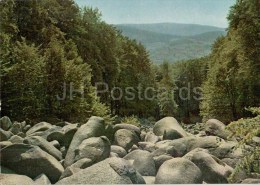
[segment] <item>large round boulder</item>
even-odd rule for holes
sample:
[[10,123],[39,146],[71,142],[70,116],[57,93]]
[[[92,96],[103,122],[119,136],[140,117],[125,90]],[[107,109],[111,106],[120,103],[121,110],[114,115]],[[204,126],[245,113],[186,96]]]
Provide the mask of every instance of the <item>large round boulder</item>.
[[205,127],[205,132],[207,135],[211,135],[220,137],[224,139],[228,139],[227,138],[229,134],[230,133],[226,130],[225,129],[225,124],[220,121],[216,119],[210,119],[206,122]]
[[164,140],[169,139],[176,139],[181,138],[187,136],[187,134],[182,127],[181,127],[176,119],[172,117],[166,117],[162,119],[155,123],[153,130],[154,134],[158,136],[162,136],[163,134],[163,138]]
[[135,134],[136,133],[126,129],[120,129],[118,130],[117,130],[114,136],[114,144],[122,147],[128,152],[130,148],[131,149],[133,145],[137,144],[139,141],[139,140],[138,136]]
[[24,175],[10,174],[0,174],[0,184],[3,185],[35,185],[33,180],[30,178]]
[[82,141],[91,137],[98,137],[104,135],[105,128],[105,124],[104,119],[100,117],[92,116],[88,121],[86,124],[84,124],[79,128],[78,129],[74,135],[72,140],[70,144],[65,158],[64,165],[65,167],[69,166],[74,163],[75,158],[76,154],[75,152],[78,148]]
[[69,177],[63,179],[58,182],[57,185],[68,184],[144,184],[145,182],[141,175],[133,168],[133,166],[128,163],[128,161],[120,158],[112,157],[100,162],[93,165],[85,169],[81,170],[73,175]]
[[219,160],[219,159],[203,151],[197,151],[199,152],[194,152],[193,154],[189,156],[190,160],[199,167],[203,175],[203,180],[208,183],[228,183],[228,181],[227,179],[232,172],[233,172],[233,168],[232,168]]
[[135,132],[139,137],[141,133],[140,128],[134,125],[122,123],[121,124],[117,124],[114,126],[114,130],[116,131],[120,129],[124,129],[129,130]]
[[36,132],[42,132],[54,127],[54,126],[49,123],[45,122],[41,122],[34,125],[34,126],[29,129],[26,133],[26,135],[30,135]]
[[130,161],[132,161],[134,168],[143,176],[154,176],[156,175],[156,171],[155,164],[154,160],[151,154],[147,151],[140,150],[136,150],[128,154],[123,158]]
[[22,144],[13,144],[2,149],[1,152],[1,164],[6,167],[20,174],[30,176],[28,177],[35,178],[42,173],[46,174],[51,181],[53,183],[57,182],[64,169],[60,163],[52,156],[41,149],[37,146],[34,146]]
[[12,126],[12,123],[9,117],[5,116],[3,116],[0,120],[0,128],[1,128],[6,131]]
[[159,169],[155,179],[155,184],[195,184],[202,183],[202,174],[200,170],[195,164],[188,160],[183,158],[174,158],[163,163]]
[[75,161],[85,158],[91,159],[94,163],[101,161],[109,157],[111,149],[110,146],[111,146],[110,142],[106,136],[103,136],[99,137],[93,137],[83,140],[82,142],[75,151]]
[[38,146],[43,150],[48,153],[54,157],[58,160],[61,160],[62,158],[62,153],[50,143],[46,140],[42,138],[39,136],[30,136],[32,137],[27,137],[23,142],[26,144]]

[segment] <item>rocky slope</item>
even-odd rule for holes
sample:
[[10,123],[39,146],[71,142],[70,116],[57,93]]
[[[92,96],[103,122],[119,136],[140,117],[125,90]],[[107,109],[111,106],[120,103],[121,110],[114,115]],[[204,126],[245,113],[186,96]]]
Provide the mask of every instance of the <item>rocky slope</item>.
[[[13,122],[7,117],[2,117],[0,121],[0,130],[1,138],[0,142],[1,152],[1,169],[0,180],[1,184],[10,185],[23,184],[27,185],[40,184],[143,184],[177,184],[210,183],[228,183],[228,179],[238,161],[243,155],[242,150],[234,147],[237,145],[236,139],[227,137],[229,133],[225,129],[225,125],[220,121],[213,119],[208,120],[203,126],[200,126],[201,130],[192,132],[190,128],[184,128],[172,117],[166,117],[156,122],[153,128],[147,129],[141,129],[135,126],[123,123],[115,125],[106,124],[103,118],[92,116],[87,123],[81,125],[64,122],[57,125],[52,125],[46,122],[41,122],[31,127],[24,122]],[[242,171],[235,177],[236,183],[260,183],[260,174],[254,174],[248,175]]]

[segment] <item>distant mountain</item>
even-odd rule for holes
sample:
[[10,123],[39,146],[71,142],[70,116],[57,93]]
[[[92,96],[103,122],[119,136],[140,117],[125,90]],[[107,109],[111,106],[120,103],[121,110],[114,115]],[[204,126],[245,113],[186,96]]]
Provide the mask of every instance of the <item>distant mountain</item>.
[[226,34],[225,29],[211,26],[198,25],[192,24],[163,23],[158,23],[154,24],[126,24],[114,25],[117,29],[122,31],[123,35],[127,36],[140,42],[147,48],[150,53],[151,60],[155,63],[161,63],[165,60],[171,62],[201,57],[209,54],[211,50],[211,46],[218,37]]

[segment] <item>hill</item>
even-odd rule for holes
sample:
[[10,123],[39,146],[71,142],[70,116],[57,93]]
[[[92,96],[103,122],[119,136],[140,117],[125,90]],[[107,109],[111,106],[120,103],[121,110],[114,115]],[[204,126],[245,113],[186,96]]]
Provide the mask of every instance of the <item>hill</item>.
[[122,31],[122,34],[130,38],[141,42],[147,49],[150,53],[150,59],[155,63],[161,63],[166,60],[172,62],[183,60],[191,59],[205,56],[209,54],[211,50],[211,47],[215,40],[220,36],[225,35],[225,29],[211,26],[198,25],[192,24],[163,23],[157,23],[155,24],[125,24],[115,25],[116,28]]

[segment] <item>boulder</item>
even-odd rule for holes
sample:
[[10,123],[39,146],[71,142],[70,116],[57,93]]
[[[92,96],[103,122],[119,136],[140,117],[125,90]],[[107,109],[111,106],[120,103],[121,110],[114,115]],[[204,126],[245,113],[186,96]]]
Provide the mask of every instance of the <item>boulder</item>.
[[145,150],[149,152],[151,152],[155,151],[155,144],[154,143],[146,142],[138,142],[139,148],[143,150]]
[[14,122],[10,129],[8,130],[10,131],[14,134],[16,135],[17,134],[20,132],[22,132],[22,127],[21,123],[17,122]]
[[144,179],[146,184],[155,184],[155,177],[153,176],[143,176]]
[[62,129],[63,133],[64,131],[64,136],[62,141],[59,141],[61,144],[62,145],[66,147],[67,148],[68,148],[72,140],[74,135],[78,129],[78,127],[77,129],[78,124],[69,124],[65,126]]
[[199,152],[194,152],[190,159],[191,159],[191,161],[199,167],[203,175],[203,180],[207,183],[228,183],[227,177],[233,172],[233,168],[232,168],[219,160],[219,159],[203,151],[197,151]]
[[75,155],[76,155],[75,152],[76,150],[82,142],[82,141],[91,137],[98,137],[104,135],[105,125],[104,119],[99,117],[93,116],[88,120],[89,121],[85,124],[84,124],[79,128],[78,129],[74,135],[69,147],[65,158],[64,165],[65,167],[69,166],[74,163]]
[[230,133],[226,130],[225,129],[225,124],[220,121],[216,119],[210,119],[206,122],[205,127],[205,133],[208,135],[217,136],[224,139],[228,139],[227,138],[229,134]]
[[22,131],[25,133],[31,128],[31,125],[25,125],[27,126],[23,127]]
[[244,179],[241,183],[242,184],[260,184],[260,179],[246,178],[248,179]]
[[0,184],[3,185],[35,185],[33,180],[30,178],[24,175],[10,174],[0,174]]
[[137,135],[138,136],[140,136],[141,133],[140,128],[134,125],[122,123],[123,124],[117,124],[114,126],[114,130],[116,131],[120,129],[124,129],[135,132]]
[[126,150],[122,147],[115,145],[111,145],[111,152],[115,153],[121,158],[123,158],[126,154],[127,156],[127,154]]
[[141,175],[128,163],[128,161],[123,159],[114,157],[115,158],[109,158],[105,160],[95,164],[85,169],[81,170],[73,175],[69,177],[63,179],[58,182],[57,185],[60,184],[60,185],[67,184],[144,184],[145,182]]
[[0,128],[6,131],[12,126],[12,123],[9,117],[5,116],[3,116],[0,120]]
[[129,149],[131,149],[133,145],[138,143],[139,142],[139,138],[138,137],[134,132],[124,129],[121,129],[117,130],[114,136],[114,144],[122,147],[127,151],[129,151]]
[[35,185],[51,185],[51,183],[47,176],[45,174],[41,174],[34,179]]
[[156,175],[156,171],[155,164],[154,160],[151,154],[147,151],[140,150],[136,150],[128,154],[123,158],[127,160],[133,161],[133,165],[136,170],[143,176],[154,176]]
[[169,155],[163,154],[165,155],[161,155],[153,157],[154,158],[156,170],[158,171],[159,167],[166,161],[171,160],[169,159],[173,159],[173,157]]
[[172,117],[166,117],[162,119],[155,123],[153,130],[154,134],[158,136],[162,136],[163,134],[163,138],[164,140],[169,139],[176,139],[181,138],[187,136],[187,134],[182,127],[181,127],[176,119]]
[[110,151],[110,156],[108,157],[119,157],[117,153],[111,152]]
[[9,146],[13,144],[11,141],[1,141],[0,144],[0,149],[5,148],[3,147]]
[[39,136],[33,136],[25,138],[24,143],[27,144],[31,145],[38,146],[43,150],[48,153],[54,157],[58,160],[61,160],[62,158],[62,153],[50,143],[44,139]]
[[55,148],[60,149],[60,143],[56,140],[52,140],[54,141],[48,142],[55,147]]
[[26,135],[30,135],[36,132],[42,132],[54,127],[54,126],[49,123],[45,122],[42,122],[38,123],[29,129],[26,133]]
[[64,170],[62,166],[55,158],[44,151],[37,146],[34,146],[22,144],[13,144],[2,149],[1,152],[1,164],[6,167],[20,174],[30,176],[28,177],[35,178],[42,173],[46,174],[51,181],[53,183],[57,182],[60,176]]
[[111,146],[110,142],[106,136],[102,136],[100,137],[93,137],[83,140],[82,142],[75,151],[75,161],[77,161],[84,158],[88,158],[92,160],[95,163],[103,160],[109,157],[110,155],[111,148],[109,147]]
[[11,131],[6,131],[0,128],[0,141],[6,141],[10,138],[11,138],[12,135],[13,137],[13,133],[9,132]]
[[187,146],[187,150],[190,151],[196,148],[202,148],[206,149],[210,151],[214,150],[218,147],[224,142],[226,142],[223,139],[217,136],[207,136],[203,137],[199,137],[194,140],[195,141],[189,142],[189,145]]
[[183,158],[174,158],[163,163],[159,169],[155,179],[155,184],[195,184],[202,183],[202,174],[200,170],[195,164],[188,160]]
[[154,134],[154,133],[150,131],[151,132],[148,132],[145,136],[145,140],[144,138],[145,142],[155,143],[154,144],[160,141],[160,138]]
[[15,143],[23,143],[24,139],[21,137],[17,135],[13,135],[9,140],[10,142]]
[[82,169],[84,169],[92,165],[93,163],[93,161],[92,160],[87,158],[82,158],[84,159],[81,159],[76,162],[70,166],[65,169],[60,178],[60,180],[64,178],[68,177],[76,173]]

